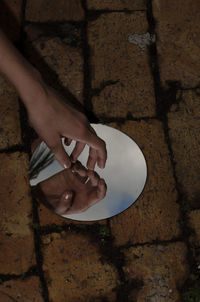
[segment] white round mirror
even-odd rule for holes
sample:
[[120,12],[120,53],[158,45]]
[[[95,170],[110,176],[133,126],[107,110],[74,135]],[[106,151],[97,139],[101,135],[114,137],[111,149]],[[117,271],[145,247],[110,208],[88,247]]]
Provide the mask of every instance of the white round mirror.
[[[103,198],[87,209],[81,212],[75,211],[71,214],[62,214],[61,216],[75,220],[82,221],[94,221],[109,218],[122,212],[132,205],[137,199],[143,190],[147,176],[147,165],[143,154],[139,147],[132,139],[122,132],[114,128],[100,124],[91,124],[99,137],[103,139],[106,143],[108,157],[105,168],[101,169],[96,166],[95,168],[98,178],[104,179],[107,187],[106,191],[102,193]],[[57,190],[61,186],[62,180],[54,175],[61,175],[64,170],[55,158],[44,142],[42,142],[35,150],[31,159],[30,166],[30,182],[31,186],[35,186],[40,183],[46,182],[49,190]],[[88,189],[90,178],[86,178],[82,184],[82,188],[77,194],[82,194],[80,198],[89,198]],[[86,165],[89,152],[89,148],[86,146],[78,159],[84,167]],[[80,175],[73,171],[68,171],[67,181],[73,185],[76,181],[75,177]],[[67,153],[70,155],[76,143],[73,141],[70,146],[63,145]],[[83,185],[87,185],[87,194],[85,194]],[[65,190],[65,188],[60,188],[60,192]],[[95,185],[94,180],[92,185]]]

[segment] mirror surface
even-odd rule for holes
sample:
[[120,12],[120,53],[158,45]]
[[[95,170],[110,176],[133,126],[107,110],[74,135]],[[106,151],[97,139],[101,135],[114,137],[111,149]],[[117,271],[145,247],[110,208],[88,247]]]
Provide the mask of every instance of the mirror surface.
[[[114,128],[105,125],[97,124],[91,124],[98,136],[106,142],[107,152],[108,157],[105,168],[101,169],[96,165],[95,170],[100,177],[100,178],[104,179],[107,186],[107,190],[103,199],[91,206],[86,211],[76,214],[60,215],[74,220],[83,221],[94,221],[109,218],[122,212],[132,205],[137,199],[143,190],[147,176],[147,168],[145,159],[143,154],[139,147],[132,139],[122,132]],[[30,182],[31,186],[35,186],[43,181],[64,170],[55,158],[44,142],[42,142],[36,149],[31,159],[31,174]],[[88,146],[86,146],[78,159],[83,166],[86,166],[89,152]],[[63,145],[67,153],[70,155],[75,145],[74,140],[69,147],[64,145],[64,139],[62,139]],[[38,173],[38,166],[40,165],[41,169]],[[35,173],[35,167],[37,168]],[[40,164],[38,165],[38,160]]]

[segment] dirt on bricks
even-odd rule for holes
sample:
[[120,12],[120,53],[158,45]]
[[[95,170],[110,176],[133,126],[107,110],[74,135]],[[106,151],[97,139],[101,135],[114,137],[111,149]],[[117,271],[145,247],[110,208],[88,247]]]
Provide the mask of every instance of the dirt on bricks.
[[46,82],[59,91],[70,101],[85,107],[89,122],[103,123],[122,131],[135,140],[143,152],[147,162],[148,176],[145,188],[136,202],[124,212],[112,218],[94,222],[81,222],[63,218],[53,213],[31,195],[28,173],[29,161],[31,155],[30,146],[34,133],[30,132],[24,108],[14,88],[4,77],[0,74],[0,200],[1,204],[0,225],[0,302],[156,302],[200,302],[200,192],[199,187],[200,163],[200,94],[199,65],[200,39],[199,0],[189,1],[183,5],[182,1],[142,0],[93,1],[89,0],[65,0],[52,1],[42,0],[11,1],[5,0],[0,2],[0,16],[2,28],[23,54],[41,73]]

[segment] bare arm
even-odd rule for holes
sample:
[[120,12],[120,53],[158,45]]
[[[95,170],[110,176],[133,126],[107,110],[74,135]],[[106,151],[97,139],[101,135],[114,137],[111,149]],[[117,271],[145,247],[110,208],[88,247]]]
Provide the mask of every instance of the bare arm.
[[106,151],[106,147],[104,141],[99,138],[91,127],[85,115],[75,109],[65,101],[64,103],[62,96],[45,83],[41,75],[18,51],[7,38],[0,28],[0,72],[4,74],[9,81],[13,84],[26,107],[31,124],[38,134],[47,144],[54,153],[61,165],[65,167],[70,167],[71,162],[62,145],[60,137],[65,137],[69,140],[76,140],[76,145],[72,154],[72,160],[75,162],[86,144],[88,144],[90,148],[90,152],[87,164],[88,169],[94,169],[96,162],[100,168],[104,168],[107,156]]

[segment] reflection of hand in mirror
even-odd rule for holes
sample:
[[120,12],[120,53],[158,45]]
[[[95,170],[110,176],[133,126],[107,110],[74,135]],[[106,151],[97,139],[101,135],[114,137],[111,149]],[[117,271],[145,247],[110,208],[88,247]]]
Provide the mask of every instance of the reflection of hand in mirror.
[[106,193],[106,185],[104,179],[101,179],[97,173],[93,171],[89,170],[82,166],[81,162],[76,162],[71,169],[66,169],[56,174],[44,181],[43,181],[38,185],[43,194],[45,198],[45,202],[59,215],[66,215],[80,213],[85,211],[92,206],[104,198]]

